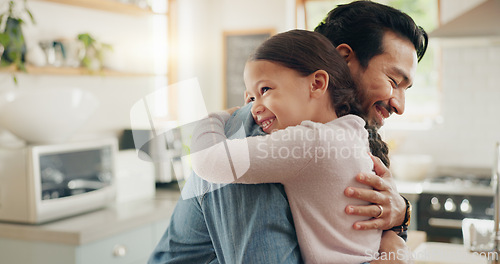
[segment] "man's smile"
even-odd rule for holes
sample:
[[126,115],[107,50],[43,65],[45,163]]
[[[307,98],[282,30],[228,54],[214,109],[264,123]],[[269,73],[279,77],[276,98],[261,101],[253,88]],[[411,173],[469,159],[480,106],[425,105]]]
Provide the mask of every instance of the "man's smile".
[[392,111],[387,109],[390,107],[384,104],[385,103],[378,102],[374,104],[376,116],[376,122],[379,126],[383,126],[384,124],[384,119],[388,118],[392,113]]

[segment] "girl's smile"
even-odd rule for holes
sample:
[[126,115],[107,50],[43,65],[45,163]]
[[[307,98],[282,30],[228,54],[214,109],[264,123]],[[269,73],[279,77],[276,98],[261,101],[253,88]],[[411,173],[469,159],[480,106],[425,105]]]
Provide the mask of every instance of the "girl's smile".
[[264,132],[269,133],[273,131],[271,129],[272,125],[276,119],[277,118],[269,118],[264,120],[260,120],[256,123],[259,124]]

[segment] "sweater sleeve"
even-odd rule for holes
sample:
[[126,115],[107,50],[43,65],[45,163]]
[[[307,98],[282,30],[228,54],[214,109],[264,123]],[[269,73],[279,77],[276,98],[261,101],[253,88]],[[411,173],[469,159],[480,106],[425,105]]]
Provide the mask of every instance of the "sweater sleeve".
[[[284,183],[291,179],[313,159],[315,147],[317,143],[316,136],[313,129],[301,126],[291,127],[263,136],[258,136],[241,139],[227,139],[224,133],[224,126],[229,117],[226,112],[211,114],[200,122],[193,135],[191,150],[191,158],[193,169],[200,177],[210,182],[219,183],[245,183],[249,184],[260,183]],[[301,135],[300,139],[296,139],[295,135]],[[304,134],[308,134],[306,139]]]

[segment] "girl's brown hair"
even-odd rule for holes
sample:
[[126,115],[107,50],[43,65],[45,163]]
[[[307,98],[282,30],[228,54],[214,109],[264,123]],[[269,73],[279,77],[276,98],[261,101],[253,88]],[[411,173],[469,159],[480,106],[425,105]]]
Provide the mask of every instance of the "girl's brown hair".
[[[296,71],[303,76],[307,76],[318,70],[325,70],[329,75],[328,91],[331,101],[332,106],[339,117],[349,114],[354,114],[359,116],[365,118],[360,104],[357,100],[358,91],[352,77],[349,69],[346,63],[329,40],[319,33],[303,30],[293,30],[278,34],[272,37],[259,46],[249,60],[265,60],[274,62]],[[382,140],[375,127],[366,124],[365,128],[369,131],[369,141],[372,154],[380,158],[386,166],[389,166],[388,151],[388,147]]]

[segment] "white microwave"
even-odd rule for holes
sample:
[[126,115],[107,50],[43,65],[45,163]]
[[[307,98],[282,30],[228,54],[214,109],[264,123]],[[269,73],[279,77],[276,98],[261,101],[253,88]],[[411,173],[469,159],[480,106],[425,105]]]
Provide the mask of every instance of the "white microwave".
[[115,199],[115,159],[118,149],[117,140],[113,138],[46,145],[30,145],[16,149],[0,148],[0,221],[36,224],[59,219],[94,210],[104,207]]

